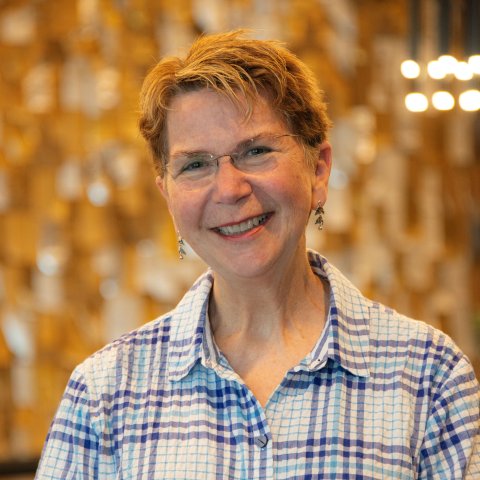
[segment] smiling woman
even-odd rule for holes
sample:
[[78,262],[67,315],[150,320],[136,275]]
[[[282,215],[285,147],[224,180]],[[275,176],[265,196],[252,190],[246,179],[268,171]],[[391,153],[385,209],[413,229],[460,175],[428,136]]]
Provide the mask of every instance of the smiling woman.
[[325,257],[306,248],[305,229],[311,213],[321,216],[327,195],[332,156],[326,133],[330,125],[322,97],[307,66],[277,42],[248,39],[238,32],[200,37],[185,59],[164,58],[146,78],[142,92],[140,128],[151,149],[158,175],[155,182],[165,199],[179,236],[181,253],[184,238],[209,266],[173,311],[132,332],[93,355],[75,370],[53,423],[37,475],[40,479],[69,478],[274,479],[311,478],[390,478],[445,479],[476,478],[480,473],[479,442],[479,387],[468,359],[444,333],[365,298]]
[[[274,112],[265,97],[259,96],[248,118],[245,118],[246,103],[237,105],[221,94],[206,88],[179,95],[172,100],[166,124],[168,151],[167,174],[157,178],[157,184],[165,197],[174,222],[179,233],[217,274],[216,289],[221,289],[223,279],[227,280],[226,288],[234,277],[234,289],[252,287],[251,279],[256,278],[276,294],[280,290],[276,286],[286,276],[301,283],[311,270],[306,257],[305,230],[310,212],[318,202],[324,204],[330,164],[330,149],[327,142],[318,147],[318,160],[314,170],[306,164],[304,149],[294,135],[285,132],[287,127],[281,117]],[[197,163],[192,173],[177,170],[184,157],[198,157],[212,151],[211,159],[223,152],[245,152],[244,156],[255,158],[255,164],[233,162],[223,161],[208,174],[195,173],[199,170]],[[249,317],[248,311],[258,311],[258,305],[244,305],[241,310]],[[248,301],[252,296],[243,294],[235,303]],[[256,139],[253,149],[246,150],[252,138]],[[258,149],[268,152],[258,156]],[[176,174],[170,175],[169,165]],[[257,157],[263,157],[262,162],[258,163]],[[300,295],[300,284],[296,292]]]

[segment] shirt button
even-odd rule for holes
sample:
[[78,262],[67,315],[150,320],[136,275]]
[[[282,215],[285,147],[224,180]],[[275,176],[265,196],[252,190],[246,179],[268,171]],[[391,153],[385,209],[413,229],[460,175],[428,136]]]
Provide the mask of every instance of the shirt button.
[[267,435],[261,435],[255,438],[255,443],[257,446],[258,447],[263,449],[267,445],[269,440],[268,439]]

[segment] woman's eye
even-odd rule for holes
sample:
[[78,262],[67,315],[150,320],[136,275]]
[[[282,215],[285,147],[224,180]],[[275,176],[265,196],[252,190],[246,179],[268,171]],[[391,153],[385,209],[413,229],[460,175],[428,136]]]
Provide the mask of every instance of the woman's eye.
[[198,159],[197,160],[193,160],[185,164],[181,170],[181,172],[187,172],[197,170],[206,167],[208,164],[208,162],[204,160]]
[[257,156],[265,154],[271,152],[272,150],[271,148],[263,146],[257,146],[250,148],[247,152],[247,156]]

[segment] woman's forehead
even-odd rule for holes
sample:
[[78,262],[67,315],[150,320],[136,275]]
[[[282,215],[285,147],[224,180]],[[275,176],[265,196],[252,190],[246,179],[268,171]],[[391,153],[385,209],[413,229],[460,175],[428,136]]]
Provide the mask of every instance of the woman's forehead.
[[190,136],[205,135],[209,136],[213,134],[228,136],[234,133],[244,133],[249,130],[257,130],[261,128],[286,128],[285,122],[272,106],[269,98],[259,94],[255,97],[250,111],[247,97],[239,97],[235,102],[225,95],[209,89],[201,89],[195,91],[185,92],[178,95],[172,100],[167,116],[166,126],[169,143],[177,136]]

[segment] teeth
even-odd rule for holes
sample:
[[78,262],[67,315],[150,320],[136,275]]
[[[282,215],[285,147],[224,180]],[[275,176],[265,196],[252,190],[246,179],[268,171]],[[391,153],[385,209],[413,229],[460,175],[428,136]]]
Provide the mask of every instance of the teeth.
[[222,227],[218,227],[217,230],[221,233],[225,235],[232,235],[244,233],[261,224],[264,223],[267,218],[267,214],[264,214],[241,223],[240,224]]

